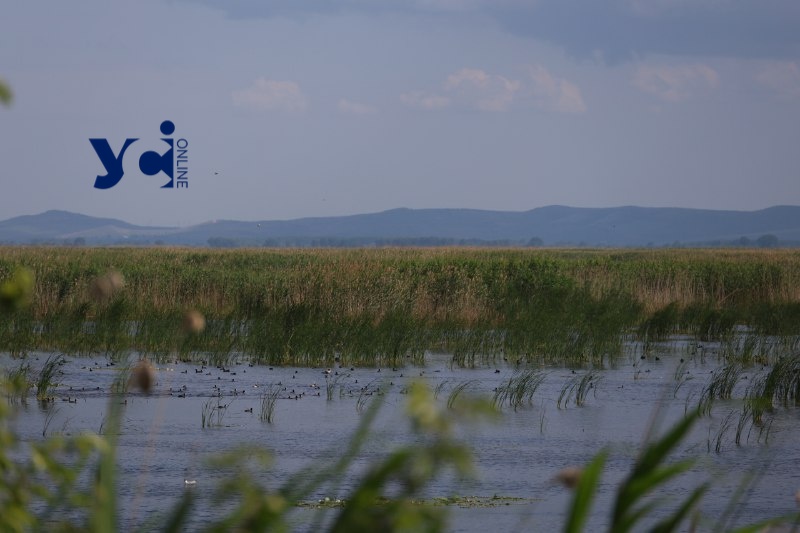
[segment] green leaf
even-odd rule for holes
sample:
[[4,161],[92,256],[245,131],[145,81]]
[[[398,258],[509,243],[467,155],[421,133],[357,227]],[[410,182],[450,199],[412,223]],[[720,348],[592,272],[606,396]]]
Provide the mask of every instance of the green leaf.
[[800,513],[793,513],[785,515],[772,518],[747,526],[731,530],[731,533],[758,533],[769,529],[769,526],[778,525],[786,525],[790,523],[794,526],[793,531],[797,529],[798,524],[800,524]]
[[565,533],[577,533],[581,532],[588,518],[593,498],[596,492],[598,482],[608,454],[606,451],[602,451],[588,464],[581,475],[580,480],[575,490],[575,494],[567,521],[564,529]]
[[634,477],[639,474],[651,471],[661,463],[678,443],[681,441],[698,417],[698,413],[694,412],[681,420],[663,437],[659,440],[648,446],[644,453],[639,460],[634,471]]
[[683,461],[667,466],[660,466],[674,448],[688,432],[692,425],[699,415],[696,411],[682,419],[660,439],[647,446],[637,462],[631,474],[619,488],[617,497],[612,516],[611,532],[619,533],[629,531],[638,519],[649,511],[648,507],[641,508],[635,512],[630,512],[642,498],[655,487],[684,472],[691,466],[692,461]]
[[12,100],[13,95],[8,85],[0,78],[0,103],[6,105],[10,105]]
[[186,491],[179,503],[170,514],[163,529],[164,533],[176,533],[182,531],[186,528],[186,521],[189,516],[189,513],[193,504],[193,498],[192,491]]
[[674,531],[680,524],[703,495],[708,488],[708,484],[703,484],[692,492],[690,496],[672,516],[658,523],[652,530],[653,533],[668,533]]
[[650,473],[649,475],[630,480],[625,486],[625,491],[624,496],[634,500],[638,499],[646,495],[649,491],[662,484],[674,477],[681,474],[690,469],[694,462],[693,460],[686,460],[660,468]]

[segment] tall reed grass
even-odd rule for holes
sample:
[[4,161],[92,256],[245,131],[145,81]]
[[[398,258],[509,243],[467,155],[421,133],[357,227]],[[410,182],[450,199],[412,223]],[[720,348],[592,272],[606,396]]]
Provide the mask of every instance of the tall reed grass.
[[48,357],[39,373],[36,383],[36,398],[40,401],[46,401],[50,399],[50,391],[58,386],[57,380],[62,374],[60,368],[64,359],[62,355],[58,354],[53,354]]
[[261,395],[261,407],[259,417],[262,422],[272,423],[274,416],[275,407],[281,391],[281,384],[271,383]]
[[[502,356],[514,361],[561,364],[598,363],[620,351],[622,335],[633,333],[654,341],[680,331],[705,339],[726,340],[742,325],[750,327],[755,339],[773,336],[800,338],[800,254],[790,250],[692,250],[670,251],[417,249],[342,250],[219,250],[113,248],[93,249],[0,247],[0,282],[13,279],[23,266],[29,268],[35,281],[30,305],[0,325],[0,350],[21,354],[34,348],[76,354],[104,353],[116,358],[133,349],[154,359],[203,357],[219,363],[240,352],[266,364],[332,366],[336,358],[349,365],[392,365],[421,361],[426,349],[452,352],[456,365],[473,366]],[[184,334],[181,327],[188,309],[206,318],[206,328],[194,334]],[[97,288],[102,280],[120,280],[98,298]]]

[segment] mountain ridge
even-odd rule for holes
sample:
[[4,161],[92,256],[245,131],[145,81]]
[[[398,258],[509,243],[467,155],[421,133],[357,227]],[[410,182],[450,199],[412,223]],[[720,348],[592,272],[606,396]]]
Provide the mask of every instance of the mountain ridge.
[[800,242],[800,206],[780,205],[754,211],[714,210],[692,208],[627,206],[590,208],[550,205],[523,211],[502,211],[465,208],[415,209],[401,207],[379,212],[336,216],[254,221],[220,220],[184,227],[139,226],[118,219],[97,217],[60,210],[51,210],[35,215],[23,215],[0,221],[0,242],[13,244],[36,243],[59,243],[114,244],[123,243],[146,244],[205,245],[223,242],[228,245],[311,245],[322,242],[346,245],[366,245],[425,239],[443,243],[490,243],[523,244],[533,239],[549,245],[634,246],[726,242],[754,240],[764,235],[773,235],[783,242]]

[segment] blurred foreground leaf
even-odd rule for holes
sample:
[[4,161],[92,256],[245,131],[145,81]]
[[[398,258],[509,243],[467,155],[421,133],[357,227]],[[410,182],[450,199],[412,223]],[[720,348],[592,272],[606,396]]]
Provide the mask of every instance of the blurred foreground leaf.
[[0,78],[0,103],[8,106],[11,102],[13,96],[10,87]]
[[9,311],[15,311],[30,304],[34,289],[34,278],[33,274],[30,270],[23,268],[18,268],[9,279],[0,284],[0,308]]

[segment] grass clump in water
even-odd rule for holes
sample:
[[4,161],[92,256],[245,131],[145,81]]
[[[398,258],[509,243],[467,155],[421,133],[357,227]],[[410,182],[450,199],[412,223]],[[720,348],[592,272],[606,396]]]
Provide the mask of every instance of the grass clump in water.
[[259,417],[262,422],[272,423],[274,415],[275,406],[280,394],[282,388],[280,384],[271,383],[267,387],[265,392],[261,394],[261,407]]
[[597,371],[591,370],[581,375],[577,375],[571,378],[562,388],[557,401],[557,405],[559,409],[568,407],[570,401],[573,401],[578,408],[584,405],[588,397],[589,392],[594,390],[596,394],[596,384],[603,378]]
[[28,395],[33,385],[31,378],[32,373],[30,363],[23,360],[17,367],[6,371],[6,379],[7,385],[6,392],[9,402],[13,404],[19,402],[26,403]]
[[713,372],[711,379],[701,392],[698,408],[700,413],[706,415],[710,414],[713,404],[716,399],[728,400],[732,398],[733,392],[735,387],[740,380],[744,370],[742,366],[738,364],[729,364]]
[[545,372],[530,370],[515,373],[506,383],[496,388],[494,393],[493,404],[495,407],[500,408],[507,406],[516,410],[525,405],[531,405],[533,402],[533,396],[538,388],[544,380],[546,376]]
[[48,401],[50,398],[50,392],[58,386],[57,380],[62,374],[60,367],[64,362],[63,356],[59,354],[53,354],[48,357],[39,373],[36,383],[36,398],[40,401]]

